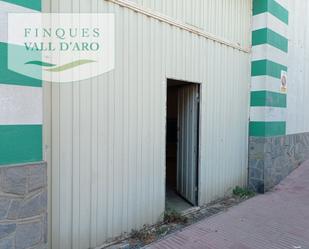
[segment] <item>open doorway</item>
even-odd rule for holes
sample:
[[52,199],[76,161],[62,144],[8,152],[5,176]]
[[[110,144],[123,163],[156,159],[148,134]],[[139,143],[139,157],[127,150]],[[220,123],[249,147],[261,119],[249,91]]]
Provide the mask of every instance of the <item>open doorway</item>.
[[198,146],[199,142],[199,84],[173,80],[167,80],[167,109],[166,142],[166,209],[174,210],[180,212],[198,204],[198,154],[199,150]]

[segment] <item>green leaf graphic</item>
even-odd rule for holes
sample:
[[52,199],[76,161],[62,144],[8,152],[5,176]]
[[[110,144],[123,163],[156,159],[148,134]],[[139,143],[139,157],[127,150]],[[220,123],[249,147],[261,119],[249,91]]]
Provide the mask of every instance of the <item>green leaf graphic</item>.
[[29,61],[24,64],[28,65],[26,64],[32,65],[36,65],[40,66],[51,67],[56,66],[55,64],[47,63],[49,62],[39,61]]
[[72,68],[85,64],[96,62],[97,61],[92,60],[88,60],[84,59],[82,60],[80,60],[74,61],[70,63],[68,63],[58,67],[46,69],[44,70],[51,72],[60,72],[71,69]]

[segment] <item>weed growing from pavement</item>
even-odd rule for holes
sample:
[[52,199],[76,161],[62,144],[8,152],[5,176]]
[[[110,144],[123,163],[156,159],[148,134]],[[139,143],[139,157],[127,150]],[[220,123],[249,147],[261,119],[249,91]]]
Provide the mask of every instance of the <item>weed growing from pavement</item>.
[[131,240],[137,241],[141,242],[137,244],[141,244],[145,245],[150,243],[164,236],[177,226],[181,226],[185,225],[188,221],[188,218],[180,213],[174,210],[166,210],[162,216],[163,220],[163,223],[156,225],[158,226],[146,226],[146,225],[140,230],[132,230],[131,234]]
[[188,218],[185,216],[174,210],[167,210],[166,212],[165,210],[164,218],[164,222],[167,223],[175,223],[186,224],[188,222]]
[[233,190],[234,197],[235,196],[242,198],[250,198],[256,195],[255,194],[253,191],[252,191],[246,188],[241,188],[243,187],[236,186]]

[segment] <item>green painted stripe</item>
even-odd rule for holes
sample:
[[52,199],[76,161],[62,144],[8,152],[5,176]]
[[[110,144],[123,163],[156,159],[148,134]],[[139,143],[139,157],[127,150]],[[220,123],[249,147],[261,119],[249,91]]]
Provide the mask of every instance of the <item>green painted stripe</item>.
[[261,137],[266,137],[277,136],[286,135],[286,122],[250,122],[249,132],[250,136]]
[[31,9],[38,11],[41,11],[41,0],[0,0],[1,1],[6,2],[17,5]]
[[275,32],[270,29],[266,28],[261,29],[257,30],[256,30],[252,32],[252,45],[254,46],[264,44],[268,44],[281,50],[285,52],[288,52],[288,39]]
[[289,13],[287,9],[286,9],[277,2],[274,0],[253,0],[253,15],[257,15],[265,12],[269,12],[283,22],[287,24],[289,23]]
[[287,96],[288,95],[279,93],[267,91],[255,91],[251,92],[251,106],[257,106],[262,107],[266,106],[271,107],[275,107],[286,108],[287,106]]
[[254,76],[261,76],[266,75],[274,77],[280,79],[281,77],[281,71],[287,71],[287,67],[283,65],[276,63],[272,61],[266,60],[261,60],[257,61],[252,61],[251,75]]
[[0,83],[10,84],[15,85],[23,85],[28,86],[41,87],[42,85],[42,81],[37,79],[31,78],[8,69],[8,44],[0,42]]
[[42,161],[42,125],[0,125],[0,165],[13,164]]

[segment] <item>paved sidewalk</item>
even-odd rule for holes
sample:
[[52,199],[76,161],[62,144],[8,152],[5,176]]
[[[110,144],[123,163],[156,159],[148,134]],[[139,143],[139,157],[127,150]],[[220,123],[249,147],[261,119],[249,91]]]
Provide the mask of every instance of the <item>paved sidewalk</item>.
[[240,204],[226,212],[204,220],[149,246],[148,248],[155,249],[175,248],[179,249],[183,248],[190,249],[198,248],[215,249],[309,249],[309,162],[306,162],[279,185],[275,189],[275,191],[262,195],[258,196]]

